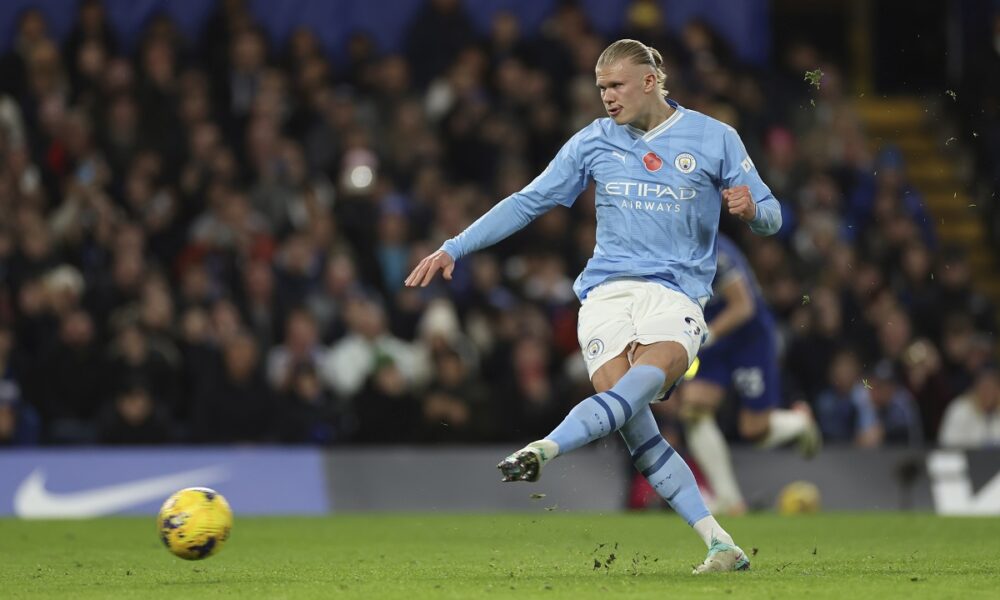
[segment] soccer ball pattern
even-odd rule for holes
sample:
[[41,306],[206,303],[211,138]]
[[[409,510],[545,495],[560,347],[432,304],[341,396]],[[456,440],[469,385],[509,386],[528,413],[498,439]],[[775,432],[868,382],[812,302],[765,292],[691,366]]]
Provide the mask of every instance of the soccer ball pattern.
[[786,485],[780,492],[778,498],[778,512],[785,515],[815,513],[821,509],[821,495],[818,487],[814,483],[799,480]]
[[221,548],[229,537],[233,521],[232,512],[228,503],[222,495],[208,488],[197,487],[180,490],[167,499],[159,512],[157,524],[162,542],[172,554],[187,560],[200,560],[216,554]]

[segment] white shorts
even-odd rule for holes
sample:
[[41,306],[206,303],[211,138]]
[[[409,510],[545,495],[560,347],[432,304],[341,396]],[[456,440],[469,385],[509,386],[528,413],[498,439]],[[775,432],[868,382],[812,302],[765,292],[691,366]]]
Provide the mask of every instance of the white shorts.
[[593,289],[584,300],[579,312],[578,327],[578,338],[590,378],[603,365],[627,349],[630,363],[635,346],[664,341],[675,341],[687,350],[689,368],[707,335],[702,306],[681,293],[654,282],[638,279],[618,279],[600,285]]

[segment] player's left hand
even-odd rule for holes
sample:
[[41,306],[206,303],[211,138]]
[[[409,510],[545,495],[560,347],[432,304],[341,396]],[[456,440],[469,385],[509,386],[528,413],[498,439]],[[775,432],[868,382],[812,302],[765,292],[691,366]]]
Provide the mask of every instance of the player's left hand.
[[754,219],[756,215],[756,204],[751,195],[748,186],[743,185],[722,190],[722,198],[726,203],[730,214],[737,216],[743,221],[748,222]]
[[438,271],[441,271],[444,279],[451,280],[455,265],[455,260],[443,250],[440,249],[421,260],[406,279],[404,283],[406,287],[425,287],[431,282]]

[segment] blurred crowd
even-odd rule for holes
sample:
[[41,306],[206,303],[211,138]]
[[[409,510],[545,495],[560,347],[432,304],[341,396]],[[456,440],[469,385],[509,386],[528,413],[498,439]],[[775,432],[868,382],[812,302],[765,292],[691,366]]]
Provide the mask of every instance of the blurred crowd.
[[953,78],[957,93],[953,89],[950,102],[945,103],[957,125],[955,133],[974,148],[974,161],[977,183],[976,195],[994,245],[1000,250],[1000,2],[993,0],[989,2],[964,3],[955,6],[965,28],[971,32],[964,37],[959,59],[962,68]]
[[[536,36],[523,36],[516,16],[499,12],[488,35],[479,37],[458,0],[429,0],[409,25],[404,52],[385,55],[365,33],[351,37],[345,62],[332,62],[308,28],[275,47],[241,0],[222,0],[200,39],[185,39],[167,16],[152,18],[133,53],[120,48],[100,0],[82,0],[74,30],[59,44],[38,11],[23,12],[11,47],[0,65],[0,444],[151,443],[182,442],[378,443],[522,441],[549,430],[591,389],[575,338],[577,302],[570,285],[594,249],[593,189],[571,208],[553,210],[507,241],[459,262],[452,281],[414,290],[401,285],[414,263],[540,172],[570,134],[604,113],[593,80],[594,63],[606,44],[574,2],[561,3]],[[874,154],[837,69],[804,40],[763,71],[744,65],[705,21],[689,21],[678,36],[669,34],[658,2],[638,0],[630,7],[622,34],[655,46],[664,54],[670,98],[735,126],[784,209],[784,228],[775,238],[756,238],[725,216],[722,227],[744,247],[781,325],[786,400],[811,403],[828,442],[871,446],[955,443],[999,444],[1000,377],[992,365],[995,308],[973,288],[963,253],[940,245],[918,191],[908,185],[901,153],[889,148]],[[818,90],[803,82],[803,72],[821,67],[825,75]]]

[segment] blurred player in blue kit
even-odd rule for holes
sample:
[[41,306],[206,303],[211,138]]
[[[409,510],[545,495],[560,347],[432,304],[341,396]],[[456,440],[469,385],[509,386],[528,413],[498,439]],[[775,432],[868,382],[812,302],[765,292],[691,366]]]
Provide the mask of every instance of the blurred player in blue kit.
[[743,514],[747,507],[733,472],[728,446],[715,418],[715,413],[731,389],[740,402],[738,425],[740,435],[766,449],[796,440],[807,457],[819,449],[820,435],[807,405],[801,402],[789,410],[780,409],[781,392],[775,320],[767,306],[752,270],[736,244],[724,235],[718,236],[717,267],[713,285],[714,294],[705,307],[708,337],[702,345],[698,360],[689,370],[679,390],[682,417],[685,422],[689,449],[710,483],[715,496],[714,511],[729,514]]
[[597,241],[593,255],[573,286],[580,300],[578,338],[596,394],[581,401],[549,435],[508,456],[498,465],[505,481],[536,481],[548,461],[619,430],[636,466],[662,498],[692,526],[709,548],[707,557],[694,573],[749,569],[750,561],[708,510],[690,468],[661,435],[649,405],[671,389],[692,364],[708,332],[702,311],[711,294],[716,265],[716,243],[722,206],[760,236],[773,234],[781,227],[780,206],[762,180],[735,129],[668,99],[660,52],[634,40],[618,40],[605,49],[596,63],[596,83],[608,117],[595,120],[568,140],[545,170],[524,189],[507,197],[462,232],[420,262],[406,279],[406,286],[426,286],[439,271],[450,280],[456,260],[506,238],[557,205],[571,206],[590,180],[596,181]]

